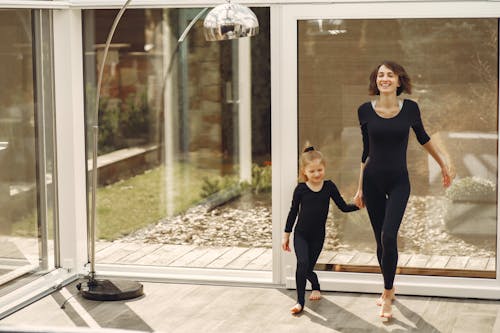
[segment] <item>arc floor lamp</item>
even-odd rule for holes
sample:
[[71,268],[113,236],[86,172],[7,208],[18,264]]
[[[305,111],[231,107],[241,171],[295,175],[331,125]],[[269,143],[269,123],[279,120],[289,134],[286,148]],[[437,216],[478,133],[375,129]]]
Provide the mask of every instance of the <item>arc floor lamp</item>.
[[[100,92],[104,68],[109,48],[116,28],[122,16],[132,0],[127,0],[121,8],[116,17],[108,34],[101,63],[98,69],[98,76],[92,128],[93,132],[92,143],[92,179],[88,245],[90,270],[86,282],[79,283],[77,287],[84,298],[88,299],[105,301],[120,300],[135,298],[143,295],[143,285],[134,281],[115,279],[96,279],[95,262],[96,222],[97,166],[98,134],[98,115]],[[253,36],[258,34],[259,24],[255,15],[248,7],[233,3],[229,0],[224,4],[218,5],[208,12],[204,20],[204,35],[207,41],[221,41]],[[209,8],[203,8],[189,24],[178,39],[175,50],[171,56],[163,81],[163,88],[171,70],[172,64],[181,44],[185,39],[192,27]]]

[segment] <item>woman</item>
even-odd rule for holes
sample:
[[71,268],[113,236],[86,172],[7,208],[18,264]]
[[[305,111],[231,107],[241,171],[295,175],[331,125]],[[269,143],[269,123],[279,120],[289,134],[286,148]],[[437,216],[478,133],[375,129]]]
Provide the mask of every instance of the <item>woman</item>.
[[411,84],[409,76],[401,65],[390,61],[384,61],[373,70],[370,76],[369,94],[379,96],[373,101],[362,104],[358,110],[358,114],[363,140],[363,150],[358,188],[354,201],[358,207],[366,206],[377,244],[377,256],[384,280],[384,291],[376,303],[381,306],[380,316],[384,318],[392,318],[392,302],[395,298],[393,285],[398,258],[397,241],[397,235],[404,213],[410,193],[410,186],[407,167],[406,154],[410,127],[412,128],[419,142],[436,161],[441,168],[443,185],[448,188],[453,177],[446,162],[440,155],[437,148],[427,134],[423,126],[420,115],[420,111],[417,103],[408,99],[401,100],[397,97],[404,92],[411,94]]

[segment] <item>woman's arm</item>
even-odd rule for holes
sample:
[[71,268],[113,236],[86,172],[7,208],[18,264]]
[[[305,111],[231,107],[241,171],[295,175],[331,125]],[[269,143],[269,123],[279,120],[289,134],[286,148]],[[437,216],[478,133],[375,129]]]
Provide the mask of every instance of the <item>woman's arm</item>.
[[361,105],[358,109],[358,116],[362,137],[363,149],[361,159],[360,171],[358,183],[358,188],[356,193],[353,199],[356,206],[361,209],[365,207],[363,195],[363,174],[366,163],[369,157],[369,136],[368,134],[367,121]]
[[360,166],[360,172],[358,184],[358,188],[353,200],[354,200],[355,205],[359,208],[361,208],[365,207],[363,196],[363,190],[362,192],[363,184],[363,173],[365,165],[365,164],[363,161]]
[[445,156],[439,151],[438,146],[434,144],[432,138],[428,142],[422,145],[425,149],[434,159],[439,165],[441,169],[443,187],[449,187],[455,175],[454,169],[452,165],[447,162]]
[[291,252],[290,245],[289,247],[290,234],[289,232],[285,232],[283,235],[282,242],[282,248],[284,251]]
[[419,142],[434,159],[438,163],[441,168],[443,187],[449,187],[455,175],[454,169],[451,164],[447,163],[447,162],[443,154],[442,155],[437,146],[433,142],[430,137],[426,132],[423,125],[419,108],[418,104],[414,103],[414,117],[412,127],[414,131]]

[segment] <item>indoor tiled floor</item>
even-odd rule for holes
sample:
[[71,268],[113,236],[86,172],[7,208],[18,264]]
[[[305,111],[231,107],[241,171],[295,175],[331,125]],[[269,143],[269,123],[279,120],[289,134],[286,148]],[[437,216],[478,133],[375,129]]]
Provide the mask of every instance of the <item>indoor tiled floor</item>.
[[144,283],[145,296],[134,300],[113,302],[101,302],[86,300],[77,294],[67,301],[64,310],[60,305],[77,291],[73,284],[23,309],[1,321],[0,328],[25,326],[40,327],[67,327],[116,328],[152,332],[302,332],[350,332],[354,333],[369,332],[426,332],[482,333],[500,332],[500,301],[429,297],[399,296],[394,307],[394,319],[388,323],[382,323],[378,316],[378,308],[375,304],[376,294],[326,292],[320,301],[306,303],[306,309],[300,316],[294,317],[287,310],[294,304],[295,290],[272,288],[246,287],[161,283]]

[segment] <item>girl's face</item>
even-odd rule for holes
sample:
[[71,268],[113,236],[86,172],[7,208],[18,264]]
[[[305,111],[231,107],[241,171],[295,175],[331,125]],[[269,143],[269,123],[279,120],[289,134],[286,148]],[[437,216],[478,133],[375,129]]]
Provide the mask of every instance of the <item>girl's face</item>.
[[314,159],[309,163],[305,166],[303,171],[307,181],[315,185],[318,185],[323,181],[325,172],[325,168],[323,163],[321,159]]
[[376,84],[377,82],[377,87],[381,94],[397,93],[397,89],[400,85],[399,76],[396,74],[389,68],[383,65],[378,69]]

